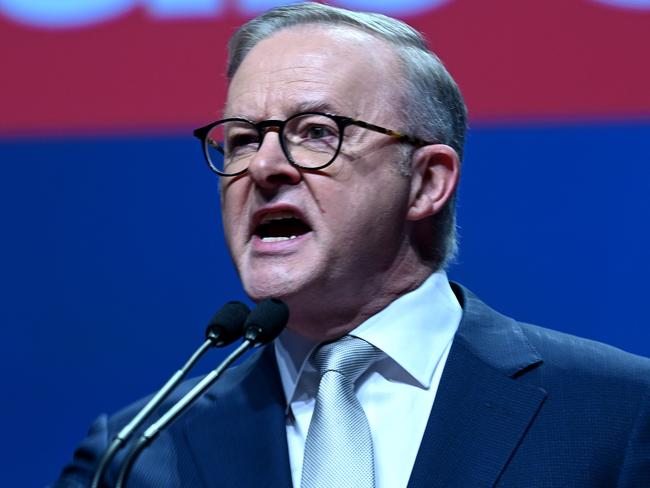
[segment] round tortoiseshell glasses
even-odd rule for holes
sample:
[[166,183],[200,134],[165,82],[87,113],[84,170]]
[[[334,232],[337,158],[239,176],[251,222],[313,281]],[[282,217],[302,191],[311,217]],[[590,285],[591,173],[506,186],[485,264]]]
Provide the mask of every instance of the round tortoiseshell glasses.
[[210,169],[221,176],[237,176],[246,172],[252,159],[259,149],[265,134],[270,131],[278,132],[281,147],[289,163],[299,168],[311,170],[323,169],[334,161],[340,152],[346,127],[353,125],[384,134],[417,147],[438,143],[438,141],[427,141],[359,120],[342,116],[319,112],[300,112],[284,120],[268,120],[254,122],[241,118],[226,118],[194,130],[194,135],[201,141],[204,154]]

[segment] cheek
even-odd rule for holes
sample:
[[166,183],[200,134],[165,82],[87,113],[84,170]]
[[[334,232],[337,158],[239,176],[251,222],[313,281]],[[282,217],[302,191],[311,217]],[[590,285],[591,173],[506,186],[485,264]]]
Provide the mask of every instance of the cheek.
[[228,243],[230,244],[237,231],[237,223],[244,222],[243,215],[243,202],[237,191],[230,187],[227,191],[222,187],[220,200],[221,208],[221,214],[225,236]]
[[375,225],[390,220],[395,220],[405,209],[408,203],[409,195],[408,179],[394,173],[376,173],[365,179],[362,184],[356,186],[349,200],[349,213],[360,215],[367,225]]
[[377,251],[388,251],[394,247],[391,243],[393,239],[399,236],[405,219],[408,200],[408,186],[402,181],[392,178],[371,178],[364,184],[355,186],[346,193],[346,197],[332,198],[328,221],[330,231],[335,238],[337,247],[341,252],[354,253],[363,249],[368,250],[368,245],[374,243],[380,244],[371,248]]

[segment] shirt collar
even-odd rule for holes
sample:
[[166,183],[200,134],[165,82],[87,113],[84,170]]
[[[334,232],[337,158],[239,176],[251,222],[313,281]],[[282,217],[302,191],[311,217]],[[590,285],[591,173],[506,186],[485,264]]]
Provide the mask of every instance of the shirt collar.
[[[462,310],[449,284],[444,270],[434,273],[418,288],[398,298],[382,310],[362,323],[349,334],[365,340],[384,352],[389,360],[381,361],[387,368],[385,372],[395,371],[395,366],[412,378],[419,387],[426,389],[430,387],[435,369],[449,343],[454,337],[462,316]],[[300,393],[297,388],[305,370],[309,369],[307,360],[313,349],[319,344],[286,329],[275,342],[275,353],[286,399],[289,404],[298,397]],[[400,377],[388,379],[400,381]]]

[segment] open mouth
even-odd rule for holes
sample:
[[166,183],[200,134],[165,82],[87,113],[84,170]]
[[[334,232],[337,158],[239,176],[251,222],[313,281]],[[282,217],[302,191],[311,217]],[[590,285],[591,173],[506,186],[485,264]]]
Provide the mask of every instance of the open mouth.
[[312,230],[311,227],[298,217],[291,213],[285,212],[275,213],[265,215],[257,225],[254,230],[254,234],[264,242],[275,242],[291,240],[306,234]]

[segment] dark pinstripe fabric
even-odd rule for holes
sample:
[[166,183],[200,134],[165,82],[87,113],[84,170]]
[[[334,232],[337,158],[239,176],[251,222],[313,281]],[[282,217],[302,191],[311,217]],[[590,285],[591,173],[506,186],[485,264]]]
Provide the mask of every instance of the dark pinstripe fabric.
[[[490,309],[469,292],[457,285],[452,286],[463,308],[463,317],[448,358],[408,487],[479,487],[520,488],[593,487],[650,488],[650,359],[635,356],[605,345],[512,320]],[[175,488],[182,487],[227,488],[252,487],[287,488],[292,486],[286,440],[286,405],[272,348],[265,348],[225,375],[178,423],[156,440],[134,467],[132,488]],[[111,437],[137,410],[138,404],[108,419],[100,418],[55,487],[77,488],[88,486],[96,464]],[[193,383],[183,385],[186,391]]]

